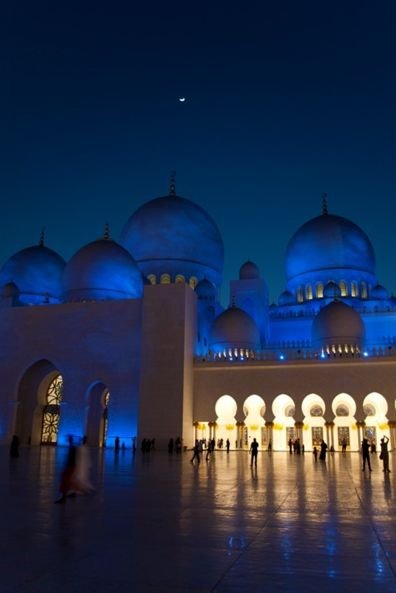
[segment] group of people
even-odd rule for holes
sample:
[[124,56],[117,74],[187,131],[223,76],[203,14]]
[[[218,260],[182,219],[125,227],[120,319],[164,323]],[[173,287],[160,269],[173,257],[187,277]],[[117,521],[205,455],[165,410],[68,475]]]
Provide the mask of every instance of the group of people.
[[[216,448],[216,443],[215,439],[210,439],[207,441],[196,439],[193,449],[193,455],[190,461],[193,464],[195,460],[199,465],[201,456],[206,449],[206,461],[209,461]],[[230,449],[230,440],[227,438],[225,445],[226,452],[229,453]],[[223,441],[220,446],[218,441],[218,448],[223,448]]]
[[[384,435],[380,441],[380,453],[379,457],[383,462],[383,473],[390,473],[391,471],[389,468],[389,455],[388,446],[389,438]],[[372,470],[370,456],[370,452],[373,453],[374,452],[372,446],[369,442],[368,438],[364,437],[362,443],[361,448],[363,463],[362,471],[365,471],[366,465],[370,473]]]
[[172,455],[175,450],[176,454],[180,454],[182,451],[182,441],[181,437],[177,437],[176,439],[170,438],[168,444],[168,453]]
[[290,454],[294,453],[299,454],[304,454],[305,448],[304,449],[304,444],[301,444],[300,439],[298,437],[293,440],[292,438],[289,438],[288,442],[289,452]]
[[146,438],[143,438],[141,442],[141,449],[142,453],[150,452],[150,451],[155,449],[155,440],[154,438],[150,439]]

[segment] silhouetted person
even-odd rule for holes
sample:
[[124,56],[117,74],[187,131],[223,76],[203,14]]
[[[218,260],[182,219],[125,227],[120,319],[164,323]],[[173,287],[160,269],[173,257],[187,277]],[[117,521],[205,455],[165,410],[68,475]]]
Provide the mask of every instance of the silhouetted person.
[[293,452],[293,442],[291,436],[288,441],[289,451],[290,454],[294,453]]
[[170,438],[168,442],[168,452],[169,454],[173,454],[174,446],[174,442],[173,438]]
[[61,497],[54,502],[59,503],[65,503],[68,496],[75,495],[75,479],[74,481],[76,466],[76,448],[73,442],[73,437],[69,434],[68,440],[69,444],[69,448],[64,469],[61,476],[60,489]]
[[227,437],[226,444],[226,448],[227,454],[229,453],[230,449],[230,441]]
[[194,463],[195,458],[196,459],[198,464],[200,463],[200,448],[198,440],[196,440],[193,449],[193,456],[190,461],[192,463]]
[[363,438],[362,445],[361,443],[361,448],[363,460],[363,464],[362,471],[365,471],[366,462],[367,463],[369,471],[371,472],[372,471],[371,467],[370,456],[370,448],[369,443],[367,438]]
[[380,442],[381,451],[380,455],[380,459],[382,459],[383,463],[383,471],[386,473],[390,473],[389,466],[389,458],[388,445],[389,439],[388,437],[384,435]]
[[342,453],[346,453],[347,446],[347,442],[346,438],[343,438],[342,441]]
[[259,445],[256,439],[257,438],[253,438],[253,442],[252,440],[250,447],[251,457],[251,464],[249,465],[253,466],[253,461],[256,467],[257,466],[257,462],[258,450]]
[[268,447],[268,452],[271,452],[272,450],[272,440],[269,440]]
[[206,461],[210,461],[209,460],[213,451],[212,446],[212,441],[210,440],[209,439],[208,444],[206,456]]
[[118,453],[120,449],[120,440],[118,436],[115,439],[115,452]]
[[19,448],[20,442],[18,436],[14,434],[10,445],[10,457],[16,458],[19,457]]
[[327,460],[326,459],[326,454],[328,446],[323,439],[321,442],[320,448],[320,452],[319,459],[323,461]]
[[318,450],[316,446],[314,446],[313,449],[313,453],[315,461],[316,462],[317,462],[318,456]]

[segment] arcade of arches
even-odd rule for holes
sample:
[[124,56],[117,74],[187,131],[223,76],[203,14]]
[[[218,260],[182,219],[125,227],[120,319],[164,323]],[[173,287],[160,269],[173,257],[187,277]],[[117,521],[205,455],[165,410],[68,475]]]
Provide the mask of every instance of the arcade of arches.
[[[253,394],[246,398],[240,410],[235,399],[226,393],[216,400],[213,421],[201,420],[194,423],[195,432],[194,437],[201,440],[215,439],[217,443],[225,443],[228,438],[233,449],[248,449],[252,440],[256,438],[262,449],[267,449],[271,442],[272,450],[287,450],[289,439],[299,438],[306,451],[310,451],[324,440],[337,451],[346,443],[348,451],[358,451],[363,437],[367,437],[371,443],[377,444],[383,435],[389,436],[393,449],[396,445],[396,424],[388,419],[388,403],[383,395],[373,391],[364,398],[361,411],[352,396],[346,393],[339,393],[328,406],[319,394],[312,393],[305,396],[299,411],[291,395],[279,394],[270,404],[257,394]],[[237,420],[238,412],[243,411],[243,420]]]

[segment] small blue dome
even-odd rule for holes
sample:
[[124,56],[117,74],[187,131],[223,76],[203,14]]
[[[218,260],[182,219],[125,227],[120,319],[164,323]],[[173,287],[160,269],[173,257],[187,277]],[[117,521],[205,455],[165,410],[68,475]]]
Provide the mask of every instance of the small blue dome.
[[215,320],[212,326],[209,342],[209,348],[216,352],[221,352],[225,349],[232,348],[242,348],[252,350],[256,350],[260,348],[260,333],[254,320],[244,311],[236,307],[231,307],[220,314]]
[[9,282],[3,286],[2,294],[2,298],[6,299],[9,298],[14,298],[12,299],[19,297],[19,290],[15,283],[13,282]]
[[65,262],[56,252],[41,244],[23,249],[16,253],[5,263],[0,271],[0,286],[3,287],[11,283],[15,285],[19,292],[19,302],[23,304],[35,305],[47,303],[56,303],[60,302],[63,289],[63,285],[62,281]]
[[133,256],[145,276],[154,275],[158,278],[163,274],[169,274],[174,282],[177,275],[183,275],[187,281],[193,276],[199,281],[205,278],[218,287],[221,283],[224,259],[224,250],[221,235],[216,225],[206,212],[199,206],[191,201],[175,195],[170,195],[155,199],[141,206],[129,219],[123,229],[121,236],[121,243]]
[[333,282],[335,281],[331,281],[326,284],[324,288],[323,293],[324,298],[336,298],[341,296],[341,290],[337,283]]
[[387,289],[383,286],[379,284],[378,284],[372,288],[370,292],[370,298],[374,299],[385,300],[389,298],[389,293]]
[[209,280],[205,279],[200,281],[197,285],[195,289],[198,299],[207,300],[214,300],[216,296],[216,288]]
[[297,303],[295,297],[290,291],[286,290],[280,294],[278,301],[279,305],[289,305]]
[[257,265],[253,262],[251,261],[246,261],[241,267],[239,273],[239,279],[242,280],[246,280],[255,279],[259,278],[259,269]]
[[318,272],[329,271],[326,275],[335,277],[334,270],[350,270],[368,274],[371,278],[375,278],[375,257],[373,248],[366,234],[354,223],[342,217],[325,213],[310,220],[300,227],[289,242],[286,254],[286,273],[288,282],[296,283],[304,280],[304,276],[315,274],[319,276]]
[[131,255],[120,245],[109,239],[101,239],[90,243],[77,251],[66,266],[64,277],[65,293],[65,301],[130,299],[139,298],[143,295],[143,277]]

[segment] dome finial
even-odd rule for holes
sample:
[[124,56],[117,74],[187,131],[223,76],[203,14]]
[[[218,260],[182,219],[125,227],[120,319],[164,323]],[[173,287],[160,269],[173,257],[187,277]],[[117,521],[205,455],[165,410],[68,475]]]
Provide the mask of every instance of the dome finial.
[[103,237],[104,240],[109,240],[110,238],[110,232],[109,223],[106,222],[104,226],[104,230]]
[[328,215],[328,208],[327,197],[327,193],[322,193],[322,214],[324,215]]
[[175,196],[176,194],[176,184],[175,186],[176,171],[172,171],[171,173],[170,182],[169,195],[171,196]]
[[45,227],[42,227],[41,234],[40,232],[39,246],[44,246],[45,242]]

